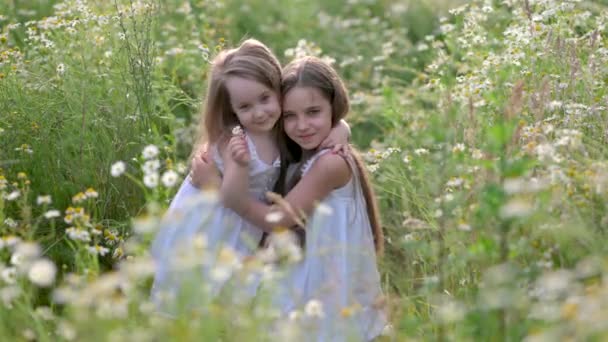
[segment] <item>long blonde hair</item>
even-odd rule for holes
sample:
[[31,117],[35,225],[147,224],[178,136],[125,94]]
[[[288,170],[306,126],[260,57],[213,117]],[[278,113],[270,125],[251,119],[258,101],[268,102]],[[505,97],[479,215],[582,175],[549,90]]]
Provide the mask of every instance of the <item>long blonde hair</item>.
[[[337,72],[328,64],[316,57],[303,57],[293,61],[284,68],[281,86],[281,92],[282,98],[295,87],[312,87],[318,89],[325,98],[330,102],[332,109],[332,127],[347,115],[350,109],[347,90]],[[358,175],[366,205],[377,255],[382,255],[384,248],[384,239],[379,212],[374,192],[365,165],[357,151],[353,148],[351,153],[352,161],[349,165],[354,164],[355,168],[354,172]],[[291,180],[286,180],[288,163],[299,161],[302,157],[302,149],[285,134],[280,119],[279,144],[281,151],[281,169],[279,179],[275,188],[280,193],[284,194],[298,182],[302,175],[296,174]]]
[[228,77],[240,77],[256,81],[275,91],[278,96],[280,94],[281,72],[281,65],[277,58],[266,45],[254,39],[247,39],[239,47],[221,52],[213,59],[205,97],[205,103],[202,113],[203,117],[199,124],[198,136],[193,148],[193,154],[197,152],[201,146],[206,143],[215,144],[229,136],[229,132],[234,126],[239,124],[238,119],[232,108],[230,101],[230,95],[226,87],[226,81]]

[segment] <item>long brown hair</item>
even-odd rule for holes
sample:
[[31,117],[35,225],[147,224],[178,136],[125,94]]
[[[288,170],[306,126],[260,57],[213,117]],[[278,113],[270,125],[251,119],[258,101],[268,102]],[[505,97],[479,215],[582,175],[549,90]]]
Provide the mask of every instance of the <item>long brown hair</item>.
[[[322,95],[330,102],[332,109],[332,126],[334,126],[348,114],[350,108],[347,90],[337,72],[328,64],[318,58],[309,56],[297,59],[288,64],[284,69],[281,85],[281,94],[283,98],[294,87],[313,87],[319,89]],[[351,153],[352,161],[349,165],[354,165],[356,170],[351,170],[356,174],[352,175],[359,178],[366,205],[377,255],[382,255],[384,248],[384,240],[378,207],[372,186],[365,165],[357,151],[353,148]],[[279,193],[286,194],[299,180],[302,175],[296,174],[291,180],[286,180],[288,163],[299,161],[302,157],[302,149],[284,133],[281,120],[279,120],[279,147],[281,151],[281,170],[276,189]]]
[[199,124],[198,136],[194,145],[193,154],[197,152],[203,143],[208,143],[214,144],[228,136],[230,130],[239,123],[238,119],[231,106],[229,94],[226,87],[226,79],[232,76],[246,78],[263,84],[280,95],[281,74],[281,65],[277,58],[266,45],[254,39],[247,39],[239,47],[221,52],[213,59],[205,97],[205,103],[202,113],[203,118]]

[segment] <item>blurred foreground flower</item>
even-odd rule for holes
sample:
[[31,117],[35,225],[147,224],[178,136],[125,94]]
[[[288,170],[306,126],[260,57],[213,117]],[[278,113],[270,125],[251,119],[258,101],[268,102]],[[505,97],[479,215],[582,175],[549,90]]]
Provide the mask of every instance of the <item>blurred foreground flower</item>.
[[34,262],[31,266],[28,272],[28,277],[31,282],[36,285],[40,287],[50,287],[54,283],[56,275],[57,270],[55,265],[51,260],[44,258],[46,259],[40,259]]
[[292,263],[299,262],[303,257],[301,248],[298,241],[298,238],[292,230],[286,229],[277,229],[269,235],[267,246],[259,251],[257,256],[265,263],[280,263],[284,261],[288,263]]
[[325,315],[322,303],[319,300],[311,299],[306,305],[304,310],[305,314],[309,317],[323,318]]
[[528,201],[521,199],[512,199],[500,209],[500,216],[505,219],[514,218],[519,218],[528,216],[532,213],[533,209],[532,205]]

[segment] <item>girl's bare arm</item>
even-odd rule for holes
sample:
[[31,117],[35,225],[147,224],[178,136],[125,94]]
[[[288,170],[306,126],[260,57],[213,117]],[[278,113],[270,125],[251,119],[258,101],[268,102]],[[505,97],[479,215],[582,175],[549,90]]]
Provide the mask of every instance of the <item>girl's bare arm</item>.
[[[308,216],[312,214],[316,205],[326,197],[331,191],[344,185],[348,182],[351,176],[351,171],[348,164],[343,157],[333,154],[325,154],[314,163],[311,168],[291,191],[287,195],[284,200],[297,213],[303,213]],[[268,205],[248,196],[243,196],[234,191],[224,196],[226,206],[231,208],[242,217],[264,230],[269,231],[278,226],[290,227],[297,223],[295,218],[285,208],[275,205]],[[278,211],[283,212],[282,218],[277,222],[267,222],[266,218],[269,213]]]
[[191,162],[191,169],[188,177],[191,184],[198,189],[219,189],[222,182],[221,176],[212,158],[209,157],[209,152],[205,146],[195,153],[195,154]]

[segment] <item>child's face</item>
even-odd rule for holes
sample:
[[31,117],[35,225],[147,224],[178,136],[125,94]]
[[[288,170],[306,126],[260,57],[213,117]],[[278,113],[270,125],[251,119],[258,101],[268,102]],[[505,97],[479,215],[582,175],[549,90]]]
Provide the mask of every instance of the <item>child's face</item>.
[[272,89],[256,81],[240,77],[229,77],[226,81],[226,87],[230,97],[230,102],[233,110],[242,126],[250,133],[265,133],[271,131],[280,116],[281,110],[278,94]]
[[305,150],[311,150],[316,149],[329,134],[332,127],[332,108],[331,104],[323,95],[319,89],[312,87],[294,87],[285,96],[283,100],[283,112],[284,128],[287,135]]

